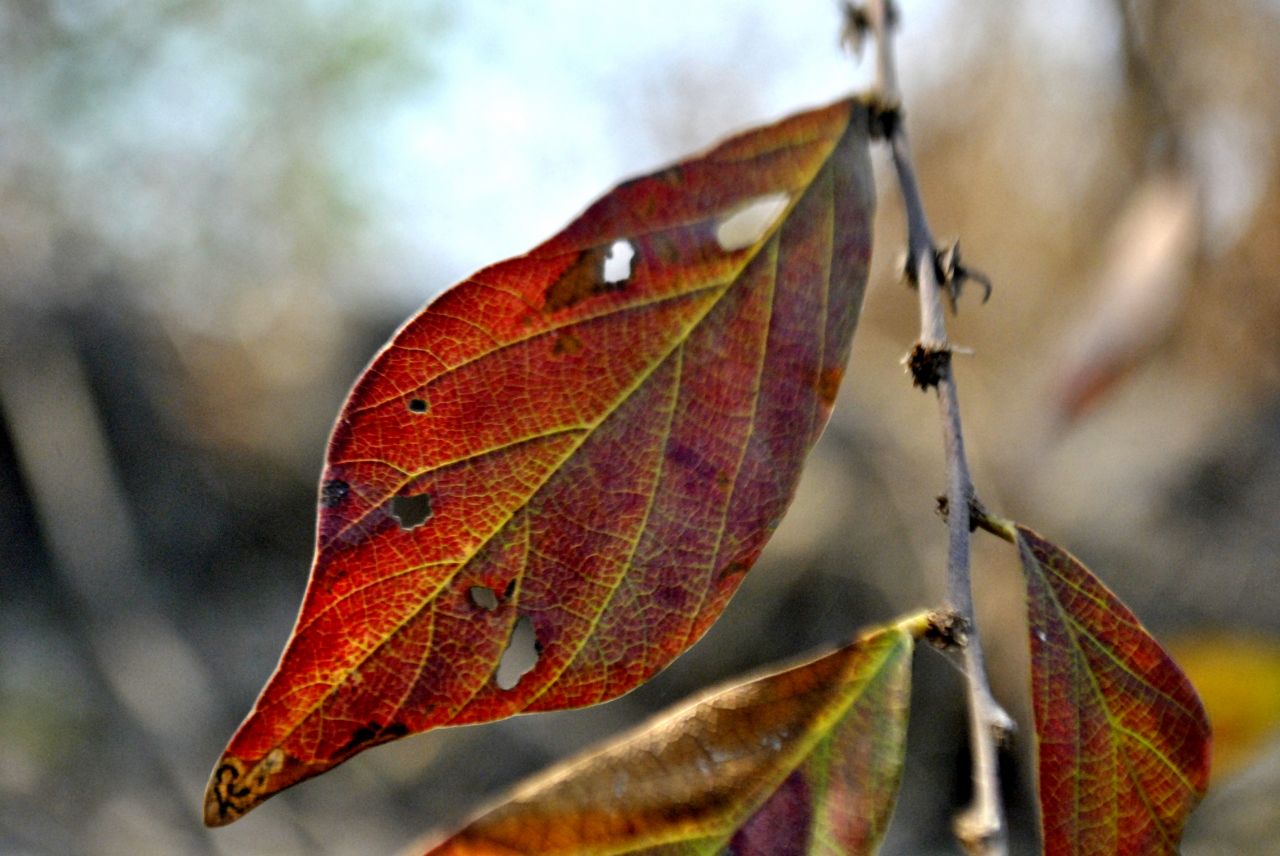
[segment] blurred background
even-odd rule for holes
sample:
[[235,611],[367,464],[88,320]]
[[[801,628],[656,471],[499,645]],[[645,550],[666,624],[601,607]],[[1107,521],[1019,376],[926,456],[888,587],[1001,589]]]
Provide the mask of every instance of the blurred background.
[[[375,749],[215,832],[200,827],[201,794],[210,768],[274,665],[301,598],[312,548],[316,484],[329,425],[360,368],[402,320],[451,281],[542,241],[613,183],[706,146],[731,131],[818,104],[866,83],[870,72],[839,50],[840,13],[832,0],[453,2],[434,0],[268,4],[236,0],[4,0],[0,27],[0,854],[389,854],[428,830],[449,828],[523,776],[715,681],[853,635],[860,626],[941,601],[945,535],[932,503],[945,484],[935,402],[912,389],[898,362],[917,335],[914,296],[896,280],[902,211],[882,153],[878,247],[863,321],[835,418],[815,453],[792,512],[721,621],[701,643],[646,687],[601,708],[432,733]],[[913,143],[935,231],[964,238],[964,258],[996,283],[989,304],[968,293],[951,328],[955,343],[975,351],[956,365],[976,483],[986,505],[1070,546],[1178,653],[1206,698],[1218,735],[1214,790],[1191,824],[1187,854],[1280,853],[1280,217],[1280,4],[1266,0],[1095,0],[1048,4],[903,0],[900,61]],[[906,781],[886,853],[956,853],[947,824],[968,793],[959,677],[944,656],[920,653]],[[997,692],[1024,726],[1003,770],[1019,853],[1035,846],[1021,574],[1006,545],[980,535],[975,549],[980,607]]]

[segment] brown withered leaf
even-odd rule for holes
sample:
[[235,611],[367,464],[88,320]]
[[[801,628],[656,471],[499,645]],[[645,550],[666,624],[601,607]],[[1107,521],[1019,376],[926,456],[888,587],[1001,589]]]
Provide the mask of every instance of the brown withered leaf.
[[428,856],[491,856],[515,854],[717,854],[772,856],[782,853],[864,854],[876,851],[890,817],[903,763],[914,639],[923,633],[928,620],[919,614],[873,632],[830,654],[708,695],[682,710],[660,717],[625,738],[562,765],[517,789],[508,799],[428,851]]

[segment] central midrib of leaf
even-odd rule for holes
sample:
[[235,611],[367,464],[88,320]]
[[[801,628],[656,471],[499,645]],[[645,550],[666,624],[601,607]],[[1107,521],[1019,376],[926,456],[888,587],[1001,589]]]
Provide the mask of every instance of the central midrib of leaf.
[[[439,583],[417,606],[353,663],[307,711],[295,720],[295,724],[278,739],[282,743],[304,722],[317,713],[332,696],[335,689],[351,675],[361,670],[363,665],[436,601],[440,592],[453,582],[493,539],[506,530],[514,518],[533,501],[564,466],[624,402],[637,392],[667,360],[677,353],[701,324],[721,303],[726,294],[741,282],[742,276],[766,248],[776,255],[780,233],[794,209],[829,163],[845,132],[834,137],[829,148],[816,162],[816,168],[792,192],[787,207],[753,246],[741,255],[741,261],[725,281],[709,283],[672,296],[664,296],[664,301],[691,299],[704,292],[720,292],[707,300],[707,305],[688,320],[671,340],[671,345],[657,356],[601,413],[593,423],[582,427],[557,429],[566,433],[577,431],[581,434],[548,469],[542,481],[532,489],[521,503],[511,509],[469,553],[456,559],[457,568],[441,579]],[[496,449],[488,449],[451,461],[438,463],[406,477],[384,499],[359,518],[342,527],[344,532],[376,509],[384,507],[386,502],[412,481],[437,470],[492,454]],[[662,301],[648,301],[601,312],[599,317],[651,308]],[[565,657],[560,672],[569,667],[593,633],[583,633],[580,642],[572,656]],[[538,336],[551,334],[591,319],[579,318],[570,323],[539,332]],[[459,704],[450,715],[454,715],[481,691],[486,684],[480,681],[467,699]],[[648,517],[646,512],[645,523],[638,527],[631,550],[633,555],[646,528]],[[552,687],[556,675],[545,680],[540,692],[526,703],[526,707]],[[595,615],[592,625],[593,630],[608,602],[618,590],[616,585]],[[435,625],[432,621],[424,663],[432,654]],[[547,431],[504,444],[504,448],[544,436]],[[423,565],[401,570],[404,574],[427,566]],[[386,580],[381,576],[368,585],[376,585]],[[512,602],[518,602],[519,590],[518,584]],[[770,276],[770,288],[776,283],[776,276]],[[625,571],[619,581],[626,582]],[[453,365],[448,371],[456,371],[458,367]]]
[[[760,785],[758,799],[719,819],[718,828],[706,828],[707,834],[718,836],[721,848],[729,841],[738,828],[762,808],[787,778],[804,764],[824,740],[828,740],[845,717],[873,691],[881,689],[889,668],[896,665],[895,660],[908,651],[912,643],[909,635],[897,628],[883,630],[893,638],[879,642],[881,648],[860,664],[858,670],[864,676],[838,696],[836,702],[822,707],[804,729],[804,739],[795,741],[789,745],[789,751],[772,768],[773,774]],[[842,672],[842,681],[848,680]],[[707,827],[713,826],[709,820]]]
[[[638,392],[661,366],[679,352],[696,329],[720,304],[722,299],[740,280],[742,275],[760,254],[761,249],[776,243],[778,223],[773,228],[744,260],[728,282],[690,290],[670,299],[688,298],[706,291],[719,290],[719,294],[708,300],[705,308],[690,319],[672,340],[672,344],[639,373],[633,383],[624,389],[593,423],[581,429],[581,433],[554,465],[549,468],[543,481],[529,492],[523,502],[513,508],[467,556],[460,558],[458,567],[450,574],[443,578],[438,586],[387,635],[385,640],[363,657],[350,671],[357,671],[364,662],[432,604],[438,596],[484,549],[487,544],[504,532],[517,515],[537,498],[563,467],[630,397]],[[603,598],[589,630],[581,635],[579,643],[572,656],[566,656],[559,672],[545,680],[539,692],[527,701],[526,707],[552,687],[556,676],[571,665],[576,655],[590,638],[605,607],[619,587],[614,586],[608,598]],[[649,514],[646,510],[645,520],[636,528],[628,556],[632,557],[647,526]],[[486,685],[478,682],[469,697],[458,705],[453,714],[463,709]],[[518,605],[521,586],[518,581],[511,602],[513,607]],[[434,637],[434,622],[424,661],[431,656]],[[656,495],[651,491],[648,504],[650,510]],[[632,307],[624,307],[619,312],[632,311]],[[785,214],[778,222],[785,221]]]
[[[1079,672],[1083,672],[1097,704],[1107,721],[1111,735],[1112,755],[1123,765],[1126,775],[1166,844],[1173,841],[1159,814],[1155,811],[1124,747],[1123,738],[1128,738],[1142,746],[1191,791],[1195,790],[1182,772],[1166,755],[1148,741],[1122,725],[1107,702],[1106,694],[1092,668],[1081,637],[1091,640],[1095,649],[1100,651],[1118,668],[1143,685],[1157,692],[1163,700],[1185,713],[1185,707],[1133,672],[1090,632],[1078,622],[1062,602],[1046,577],[1045,591],[1070,638]],[[1039,565],[1058,580],[1109,613],[1114,614],[1109,605],[1058,572],[1047,563],[1038,560]],[[1074,804],[1073,820],[1080,818],[1080,798],[1081,776],[1072,776]],[[1114,840],[1120,840],[1120,813],[1113,801]],[[1074,706],[1077,721],[1077,741],[1082,731],[1083,704]]]

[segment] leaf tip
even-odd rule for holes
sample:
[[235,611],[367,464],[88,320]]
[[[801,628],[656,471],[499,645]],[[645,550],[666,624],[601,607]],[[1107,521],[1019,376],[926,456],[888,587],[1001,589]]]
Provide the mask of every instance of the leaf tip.
[[286,756],[282,749],[276,748],[269,752],[257,763],[249,768],[242,759],[227,754],[220,759],[211,776],[205,794],[203,819],[205,826],[213,828],[228,825],[241,817],[268,797],[288,784],[278,781],[280,773],[286,768]]

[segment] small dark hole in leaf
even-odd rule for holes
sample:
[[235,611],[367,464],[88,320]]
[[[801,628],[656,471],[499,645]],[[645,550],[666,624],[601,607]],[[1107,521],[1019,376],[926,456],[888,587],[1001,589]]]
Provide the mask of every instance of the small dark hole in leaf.
[[326,508],[332,508],[338,505],[349,492],[349,485],[345,481],[338,479],[334,479],[324,482],[321,489],[320,504]]
[[502,597],[503,600],[507,600],[514,594],[516,583],[514,578],[509,581],[503,592]]
[[470,599],[474,605],[487,611],[491,611],[497,608],[499,602],[497,596],[494,591],[486,586],[471,586],[468,592]]
[[418,398],[409,399],[407,406],[410,411],[416,413],[425,413],[428,409],[428,405],[425,399]]
[[425,493],[411,496],[397,496],[393,499],[391,512],[398,520],[402,529],[409,530],[422,525],[432,514],[431,495]]
[[524,675],[533,669],[537,663],[541,647],[536,638],[532,622],[527,616],[522,616],[516,622],[506,650],[502,656],[497,671],[495,680],[500,689],[509,690],[515,687]]

